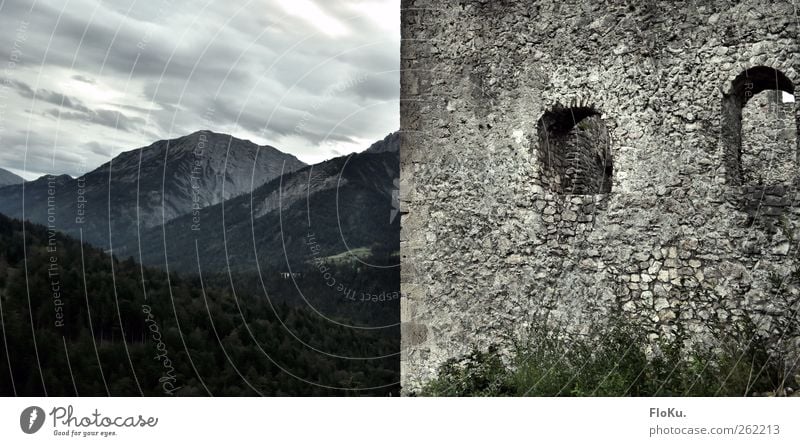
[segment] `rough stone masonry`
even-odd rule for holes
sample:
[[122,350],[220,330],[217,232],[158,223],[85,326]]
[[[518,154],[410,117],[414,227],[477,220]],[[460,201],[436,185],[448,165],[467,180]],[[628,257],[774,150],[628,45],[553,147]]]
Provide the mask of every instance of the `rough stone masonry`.
[[456,1],[406,0],[402,2],[401,200],[402,314],[403,329],[402,380],[405,393],[417,391],[445,360],[494,343],[507,345],[534,322],[545,320],[580,337],[619,314],[648,333],[652,341],[686,338],[685,346],[712,345],[730,329],[748,320],[784,351],[800,351],[800,338],[789,328],[798,320],[797,251],[800,238],[800,200],[797,164],[799,115],[793,99],[800,72],[799,13],[791,1],[694,1],[462,0]]

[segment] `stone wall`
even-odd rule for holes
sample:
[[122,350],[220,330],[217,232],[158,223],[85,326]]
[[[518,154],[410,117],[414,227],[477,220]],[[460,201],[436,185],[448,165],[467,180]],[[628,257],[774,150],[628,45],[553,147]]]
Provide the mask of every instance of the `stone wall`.
[[[726,328],[749,318],[778,342],[788,341],[781,328],[796,315],[797,288],[791,280],[800,223],[795,171],[781,184],[750,184],[741,177],[742,87],[761,84],[741,75],[751,67],[758,76],[781,72],[781,89],[793,89],[800,76],[800,41],[792,2],[699,0],[694,2],[651,1],[599,2],[568,0],[462,0],[445,3],[429,0],[402,1],[401,201],[402,313],[403,328],[402,377],[405,392],[412,392],[433,377],[443,360],[495,342],[508,343],[534,321],[546,320],[579,335],[621,313],[656,340],[688,335],[688,346],[714,342]],[[561,104],[592,104],[606,128],[613,167],[611,191],[592,195],[564,193],[553,188],[536,123]]]

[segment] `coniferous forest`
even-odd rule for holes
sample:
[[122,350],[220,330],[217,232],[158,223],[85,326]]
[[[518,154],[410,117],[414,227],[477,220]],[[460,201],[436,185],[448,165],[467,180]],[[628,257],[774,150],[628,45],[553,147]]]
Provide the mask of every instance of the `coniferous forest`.
[[[360,275],[356,261],[309,265],[302,277],[286,277],[278,273],[239,275],[218,271],[200,275],[175,274],[139,265],[132,258],[120,259],[42,226],[0,216],[0,318],[4,341],[0,346],[0,395],[43,396],[293,396],[297,395],[386,396],[399,394],[399,328],[395,322],[399,309],[399,272],[396,268]],[[369,255],[382,257],[374,262],[396,261],[395,254],[375,249]],[[349,286],[344,290],[330,286],[330,276]]]

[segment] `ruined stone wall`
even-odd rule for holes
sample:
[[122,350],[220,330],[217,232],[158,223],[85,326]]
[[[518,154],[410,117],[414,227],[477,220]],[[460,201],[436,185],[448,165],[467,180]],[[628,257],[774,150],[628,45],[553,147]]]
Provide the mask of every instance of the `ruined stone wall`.
[[[795,317],[796,287],[778,283],[792,271],[800,222],[795,171],[787,183],[751,185],[736,176],[737,160],[729,151],[739,136],[733,126],[742,110],[730,107],[733,81],[748,67],[768,65],[796,83],[800,78],[798,26],[791,1],[653,1],[597,2],[569,0],[463,0],[444,3],[432,0],[402,1],[401,201],[402,313],[403,328],[402,379],[406,393],[432,378],[443,360],[495,342],[509,342],[532,321],[548,320],[580,334],[620,313],[643,328],[654,341],[686,334],[694,342],[712,342],[720,330],[749,318],[779,339],[787,319]],[[579,195],[554,193],[544,177],[537,122],[558,104],[592,104],[607,127],[614,180],[610,193]]]

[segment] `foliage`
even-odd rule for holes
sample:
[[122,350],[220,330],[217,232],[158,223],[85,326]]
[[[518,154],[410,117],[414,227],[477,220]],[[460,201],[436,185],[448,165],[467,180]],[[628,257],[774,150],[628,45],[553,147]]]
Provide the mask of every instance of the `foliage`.
[[[37,225],[23,224],[0,216],[0,316],[5,342],[0,343],[0,395],[41,396],[112,396],[212,395],[216,396],[369,395],[398,395],[399,385],[399,331],[396,325],[379,331],[346,327],[350,320],[290,303],[291,299],[276,294],[298,292],[276,273],[264,275],[264,285],[275,292],[268,300],[262,293],[253,294],[234,288],[232,284],[210,286],[198,277],[186,277],[142,267],[130,259],[121,261],[100,251]],[[399,277],[384,275],[371,282],[366,276],[362,285],[378,289],[399,290]],[[322,289],[321,280],[309,280],[308,291]]]
[[487,352],[474,349],[464,357],[451,359],[445,362],[440,369],[438,379],[431,382],[425,390],[425,394],[432,396],[498,396],[513,395],[509,372],[495,348],[491,347]]
[[786,363],[780,355],[770,354],[766,339],[758,335],[751,323],[744,323],[728,341],[717,348],[687,353],[683,351],[680,336],[672,342],[656,345],[653,354],[648,354],[646,337],[624,323],[617,321],[611,324],[609,329],[600,335],[566,342],[561,334],[539,327],[534,328],[512,350],[509,360],[505,360],[496,346],[484,351],[475,348],[466,356],[446,361],[439,370],[438,377],[423,388],[422,396],[741,396],[764,392],[778,392],[785,387],[797,385],[786,373]]

